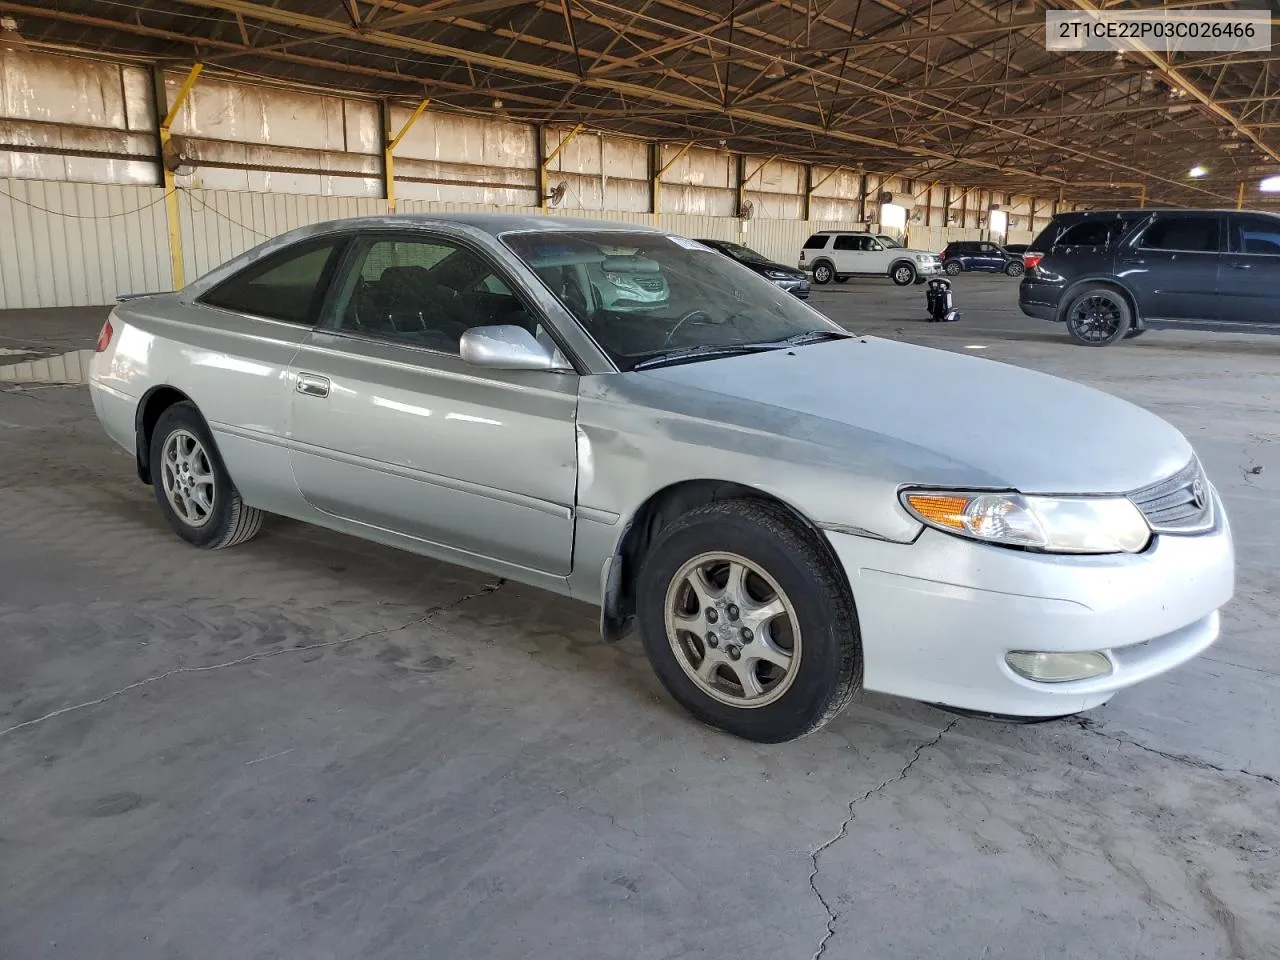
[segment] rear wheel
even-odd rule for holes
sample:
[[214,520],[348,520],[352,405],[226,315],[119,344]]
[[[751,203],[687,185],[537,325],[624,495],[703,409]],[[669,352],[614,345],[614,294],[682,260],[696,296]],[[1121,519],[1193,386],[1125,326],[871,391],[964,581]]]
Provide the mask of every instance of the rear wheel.
[[1025,271],[1024,265],[1020,262],[1012,261],[1006,265],[1004,272],[1011,277],[1019,277],[1023,275]]
[[891,270],[890,275],[893,281],[896,285],[903,286],[910,285],[915,281],[917,274],[915,268],[910,264],[904,262],[894,265]]
[[814,265],[813,274],[813,279],[816,284],[824,285],[830,282],[835,276],[834,271],[830,264],[826,262],[820,262]]
[[1103,286],[1087,287],[1072,299],[1066,311],[1066,324],[1069,335],[1078,343],[1086,346],[1099,347],[1108,346],[1124,338],[1132,326],[1132,313],[1124,296],[1112,288]]
[[823,726],[849,702],[861,682],[861,645],[853,605],[837,569],[817,543],[779,506],[745,499],[712,502],[675,520],[662,531],[642,563],[638,581],[638,618],[645,649],[657,676],[674,699],[701,721],[757,742],[780,742],[798,738]]
[[952,261],[945,264],[944,269],[947,274],[951,276],[955,276],[962,272],[962,267],[958,262]]
[[209,429],[193,403],[181,402],[168,407],[160,416],[150,439],[150,471],[157,501],[169,525],[181,538],[198,547],[217,550],[247,541],[260,531],[262,512],[244,504],[221,460]]

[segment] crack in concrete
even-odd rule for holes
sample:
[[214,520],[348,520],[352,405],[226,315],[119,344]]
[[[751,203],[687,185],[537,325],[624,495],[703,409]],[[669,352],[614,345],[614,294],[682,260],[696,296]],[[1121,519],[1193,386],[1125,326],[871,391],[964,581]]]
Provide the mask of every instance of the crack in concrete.
[[839,917],[817,886],[817,878],[820,872],[819,858],[823,853],[845,837],[855,817],[855,807],[883,791],[889,786],[905,779],[911,769],[926,750],[937,745],[963,718],[954,718],[932,738],[917,745],[900,771],[859,796],[849,801],[848,814],[837,833],[810,853],[812,868],[809,881],[810,888],[827,913],[826,932],[814,953],[812,960],[821,960],[834,933]]
[[343,645],[376,637],[390,635],[429,621],[436,615],[471,600],[494,593],[507,582],[503,577],[486,584],[478,590],[451,601],[433,606],[422,615],[399,625],[323,642],[260,652],[232,660],[196,667],[180,667],[134,682],[98,698],[58,709],[0,731],[0,737],[31,727],[70,713],[109,702],[133,690],[153,684],[177,675],[212,672],[288,654]]
[[1280,787],[1280,779],[1270,774],[1260,773],[1241,768],[1234,770],[1208,761],[1183,754],[1172,753],[1144,744],[1139,741],[1109,733],[1099,728],[1094,720],[1083,718],[1076,721],[1079,728],[1096,736],[1113,741],[1118,744],[1132,746],[1168,760],[1195,768],[1230,774],[1236,773]]

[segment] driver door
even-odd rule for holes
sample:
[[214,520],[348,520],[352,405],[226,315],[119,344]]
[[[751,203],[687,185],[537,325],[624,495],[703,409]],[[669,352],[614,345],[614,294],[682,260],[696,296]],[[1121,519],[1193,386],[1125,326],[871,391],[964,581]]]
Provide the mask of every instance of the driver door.
[[466,328],[514,322],[545,339],[542,323],[484,253],[455,238],[418,232],[366,236],[352,243],[321,325],[305,340],[288,373],[291,393],[290,460],[301,496],[327,514],[478,556],[562,577],[570,572],[577,468],[575,422],[578,376],[571,372],[497,370],[472,366],[459,357],[459,339]]

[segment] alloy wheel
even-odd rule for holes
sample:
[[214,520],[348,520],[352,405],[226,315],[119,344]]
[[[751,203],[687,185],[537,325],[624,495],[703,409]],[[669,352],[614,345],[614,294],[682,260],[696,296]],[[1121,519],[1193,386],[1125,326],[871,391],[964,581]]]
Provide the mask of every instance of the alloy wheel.
[[665,624],[668,641],[679,665],[702,692],[722,703],[739,708],[760,708],[779,699],[794,682],[801,656],[801,634],[794,605],[774,579],[758,565],[732,552],[704,553],[686,562],[670,580],[665,599]]
[[1121,306],[1113,296],[1103,293],[1096,293],[1082,298],[1073,305],[1069,319],[1073,331],[1079,339],[1092,343],[1104,343],[1115,337],[1121,326],[1123,318]]
[[215,477],[209,458],[199,439],[188,430],[178,429],[167,435],[162,452],[162,485],[169,503],[177,515],[188,525],[195,528],[201,527],[208,522],[214,508],[215,494]]

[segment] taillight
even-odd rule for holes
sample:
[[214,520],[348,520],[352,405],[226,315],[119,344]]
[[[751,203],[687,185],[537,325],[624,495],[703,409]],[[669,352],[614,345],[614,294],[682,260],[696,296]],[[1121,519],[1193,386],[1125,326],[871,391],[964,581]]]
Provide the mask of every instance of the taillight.
[[1044,253],[1033,252],[1023,253],[1023,261],[1024,269],[1028,271],[1035,269],[1044,257]]
[[800,263],[804,263],[805,261],[805,254],[803,250],[803,248],[800,254]]
[[939,253],[938,258],[940,261],[945,260],[945,249]]
[[101,353],[107,349],[111,342],[113,334],[113,327],[109,318],[104,324],[97,339],[96,352]]

